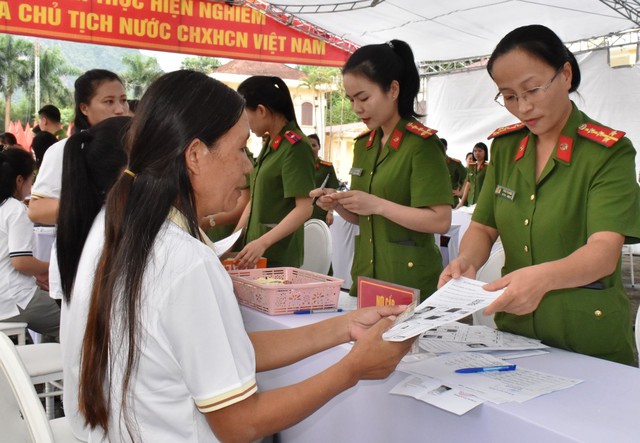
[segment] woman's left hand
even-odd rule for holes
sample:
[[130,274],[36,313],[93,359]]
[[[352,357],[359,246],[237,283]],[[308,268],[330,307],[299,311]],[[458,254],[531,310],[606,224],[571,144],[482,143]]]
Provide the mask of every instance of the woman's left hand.
[[259,238],[247,244],[236,256],[238,269],[244,269],[251,268],[255,267],[258,261],[264,254],[266,248],[260,238]]
[[400,305],[398,306],[379,306],[359,309],[349,312],[346,316],[348,320],[348,330],[351,340],[358,340],[369,328],[377,323],[381,318],[400,314],[407,307]]
[[483,289],[490,291],[506,288],[502,295],[499,297],[484,310],[484,315],[491,315],[497,312],[505,312],[517,315],[524,315],[532,312],[536,310],[542,299],[550,289],[546,284],[547,279],[539,272],[537,266],[530,266],[510,273],[501,278],[494,281],[483,286]]
[[366,216],[379,213],[379,204],[382,199],[374,195],[361,191],[347,191],[331,194],[330,197],[337,201],[342,207],[355,214]]

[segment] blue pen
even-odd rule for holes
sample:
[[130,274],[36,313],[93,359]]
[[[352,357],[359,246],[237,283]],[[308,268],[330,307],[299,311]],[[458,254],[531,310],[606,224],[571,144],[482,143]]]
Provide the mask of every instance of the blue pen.
[[504,365],[500,366],[477,367],[469,368],[464,368],[455,370],[456,373],[473,373],[492,372],[496,372],[513,371],[516,369],[516,365]]
[[324,313],[328,313],[343,312],[343,309],[339,308],[330,308],[326,309],[305,310],[303,310],[295,311],[294,314],[305,314]]

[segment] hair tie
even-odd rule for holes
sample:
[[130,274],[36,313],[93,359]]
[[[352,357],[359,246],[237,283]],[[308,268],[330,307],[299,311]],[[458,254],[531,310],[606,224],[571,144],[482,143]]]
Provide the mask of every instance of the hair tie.
[[394,46],[392,42],[391,41],[387,41],[386,44],[387,45],[393,50],[394,48]]
[[132,178],[136,178],[137,174],[128,169],[125,169],[124,172],[126,174],[132,177]]

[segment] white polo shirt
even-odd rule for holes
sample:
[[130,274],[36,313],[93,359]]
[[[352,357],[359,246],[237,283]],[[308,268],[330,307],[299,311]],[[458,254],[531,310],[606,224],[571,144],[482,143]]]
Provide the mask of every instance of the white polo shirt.
[[[157,237],[143,278],[141,312],[140,358],[137,372],[131,382],[131,401],[137,425],[137,441],[162,442],[218,442],[210,429],[203,413],[220,409],[245,399],[256,392],[254,349],[245,330],[229,276],[211,249],[188,234],[172,222],[166,221]],[[104,212],[100,212],[90,232],[82,254],[70,304],[62,303],[61,338],[64,364],[65,412],[77,437],[86,436],[77,408],[78,367],[96,264],[102,251],[104,239]],[[111,357],[115,367],[112,371],[110,425],[113,439],[118,440],[128,435],[121,416],[122,370],[126,351],[118,352],[118,346],[126,342],[113,335],[111,344],[116,351]],[[91,441],[104,441],[101,429],[91,432]]]
[[34,184],[31,193],[32,198],[53,198],[60,199],[64,151],[64,148],[68,139],[65,138],[55,143],[49,147],[45,153]]
[[20,314],[18,307],[25,308],[31,300],[37,288],[34,276],[19,273],[11,263],[11,257],[33,256],[33,225],[27,215],[27,208],[23,203],[14,198],[8,198],[0,207],[0,321]]

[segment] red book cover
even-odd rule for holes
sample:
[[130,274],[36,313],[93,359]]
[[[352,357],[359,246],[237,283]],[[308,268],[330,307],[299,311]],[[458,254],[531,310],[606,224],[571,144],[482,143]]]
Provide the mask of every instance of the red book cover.
[[420,296],[420,290],[366,277],[358,277],[358,308],[374,306],[382,306],[409,305],[413,303],[419,304]]

